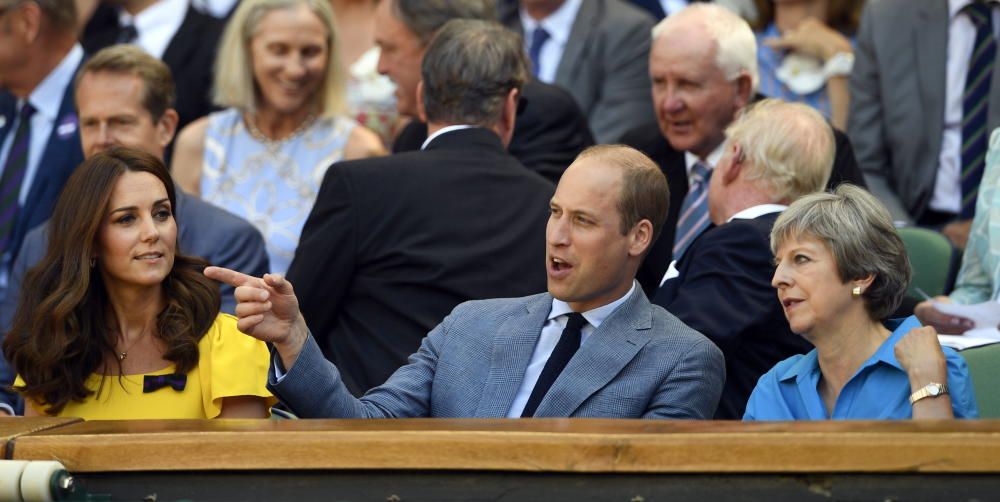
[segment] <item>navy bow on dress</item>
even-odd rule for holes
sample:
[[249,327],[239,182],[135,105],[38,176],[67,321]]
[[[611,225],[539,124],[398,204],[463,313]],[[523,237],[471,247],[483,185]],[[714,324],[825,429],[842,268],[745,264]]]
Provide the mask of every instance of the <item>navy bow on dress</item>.
[[143,393],[148,393],[153,392],[167,386],[171,387],[176,391],[183,391],[186,385],[186,375],[182,374],[166,374],[164,375],[145,375],[143,383]]

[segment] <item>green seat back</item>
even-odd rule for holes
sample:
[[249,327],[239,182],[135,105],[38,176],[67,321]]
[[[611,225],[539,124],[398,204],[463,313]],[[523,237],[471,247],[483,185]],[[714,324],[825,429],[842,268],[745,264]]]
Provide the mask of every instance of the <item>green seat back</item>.
[[917,292],[917,287],[931,297],[945,294],[950,272],[953,249],[949,240],[938,232],[922,228],[908,227],[897,230],[903,241],[910,261],[913,274],[911,283],[907,291],[909,297],[922,299],[922,295]]
[[959,352],[967,362],[970,372],[981,418],[1000,418],[1000,343],[963,350]]

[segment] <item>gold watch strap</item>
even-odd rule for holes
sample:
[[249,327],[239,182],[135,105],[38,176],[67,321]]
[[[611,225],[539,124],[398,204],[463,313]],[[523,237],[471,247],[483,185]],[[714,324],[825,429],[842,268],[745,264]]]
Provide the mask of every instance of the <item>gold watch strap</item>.
[[922,399],[929,397],[937,397],[943,395],[948,394],[948,389],[946,384],[932,382],[912,393],[909,399],[911,405]]

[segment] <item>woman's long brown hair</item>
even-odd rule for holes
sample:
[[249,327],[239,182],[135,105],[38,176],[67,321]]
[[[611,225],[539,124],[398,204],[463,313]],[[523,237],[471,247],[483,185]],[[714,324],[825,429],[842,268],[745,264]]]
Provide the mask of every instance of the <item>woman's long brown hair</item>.
[[[828,0],[826,25],[850,37],[854,35],[858,27],[865,0]],[[758,12],[758,16],[752,28],[756,31],[764,31],[774,20],[774,9],[773,0],[753,0]]]
[[[47,414],[58,414],[70,401],[82,401],[94,392],[85,386],[88,377],[99,369],[105,361],[116,361],[115,350],[118,329],[100,273],[90,265],[97,245],[97,236],[116,182],[126,172],[147,172],[157,177],[165,186],[173,211],[177,208],[173,182],[162,162],[151,155],[136,150],[116,148],[95,155],[82,163],[68,180],[56,204],[48,229],[48,247],[45,257],[26,274],[13,324],[3,343],[3,353],[25,383],[15,390],[44,407]],[[177,374],[185,374],[198,365],[198,343],[214,321],[221,306],[218,286],[202,274],[205,262],[197,258],[184,256],[175,250],[174,266],[162,284],[167,303],[156,319],[157,336],[167,348],[163,358],[174,363]]]

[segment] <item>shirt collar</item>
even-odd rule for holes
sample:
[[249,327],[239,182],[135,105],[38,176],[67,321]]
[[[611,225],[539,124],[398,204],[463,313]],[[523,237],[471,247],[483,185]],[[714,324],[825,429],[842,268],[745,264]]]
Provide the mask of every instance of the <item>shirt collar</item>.
[[[632,286],[628,292],[617,300],[605,305],[582,313],[583,316],[596,330],[604,320],[609,316],[635,292],[636,288],[636,281],[633,280]],[[553,298],[550,312],[547,319],[551,320],[563,315],[573,312],[573,310],[566,302]]]
[[163,29],[174,33],[181,25],[189,7],[188,0],[159,0],[134,16],[130,14],[124,9],[119,9],[118,17],[120,26],[133,25],[140,35],[150,30]]
[[63,59],[29,95],[28,100],[38,113],[49,119],[54,121],[58,116],[65,92],[72,82],[74,75],[84,56],[84,52],[81,46],[77,42]]
[[459,130],[468,129],[472,128],[477,126],[462,124],[452,125],[444,127],[433,133],[428,136],[421,146],[420,150],[423,150],[436,138],[446,133]]
[[[959,15],[960,11],[968,5],[974,1],[972,0],[949,0],[948,5],[949,19],[953,19]],[[1000,0],[987,0],[987,3],[991,4],[991,8],[1000,5]]]
[[[725,142],[724,140],[716,149],[711,152],[703,162],[706,164],[709,169],[714,169],[723,155]],[[689,178],[694,165],[701,160],[698,156],[690,152],[685,151],[684,153],[686,165],[687,174]]]
[[[858,369],[858,374],[864,369],[879,362],[884,363],[904,371],[895,356],[895,344],[912,329],[922,326],[914,315],[903,319],[891,319],[884,322],[885,326],[892,331],[891,335],[885,340],[871,357]],[[820,371],[818,363],[817,349],[813,349],[779,376],[780,381],[796,380],[801,376],[806,376]]]
[[582,0],[567,0],[554,12],[542,20],[538,21],[532,18],[522,8],[519,12],[522,27],[527,38],[539,24],[548,32],[551,38],[560,44],[564,44],[567,42],[579,10],[582,4]]
[[768,214],[780,212],[784,211],[789,206],[778,204],[764,204],[750,207],[738,212],[727,220],[727,223],[735,219],[753,219]]

